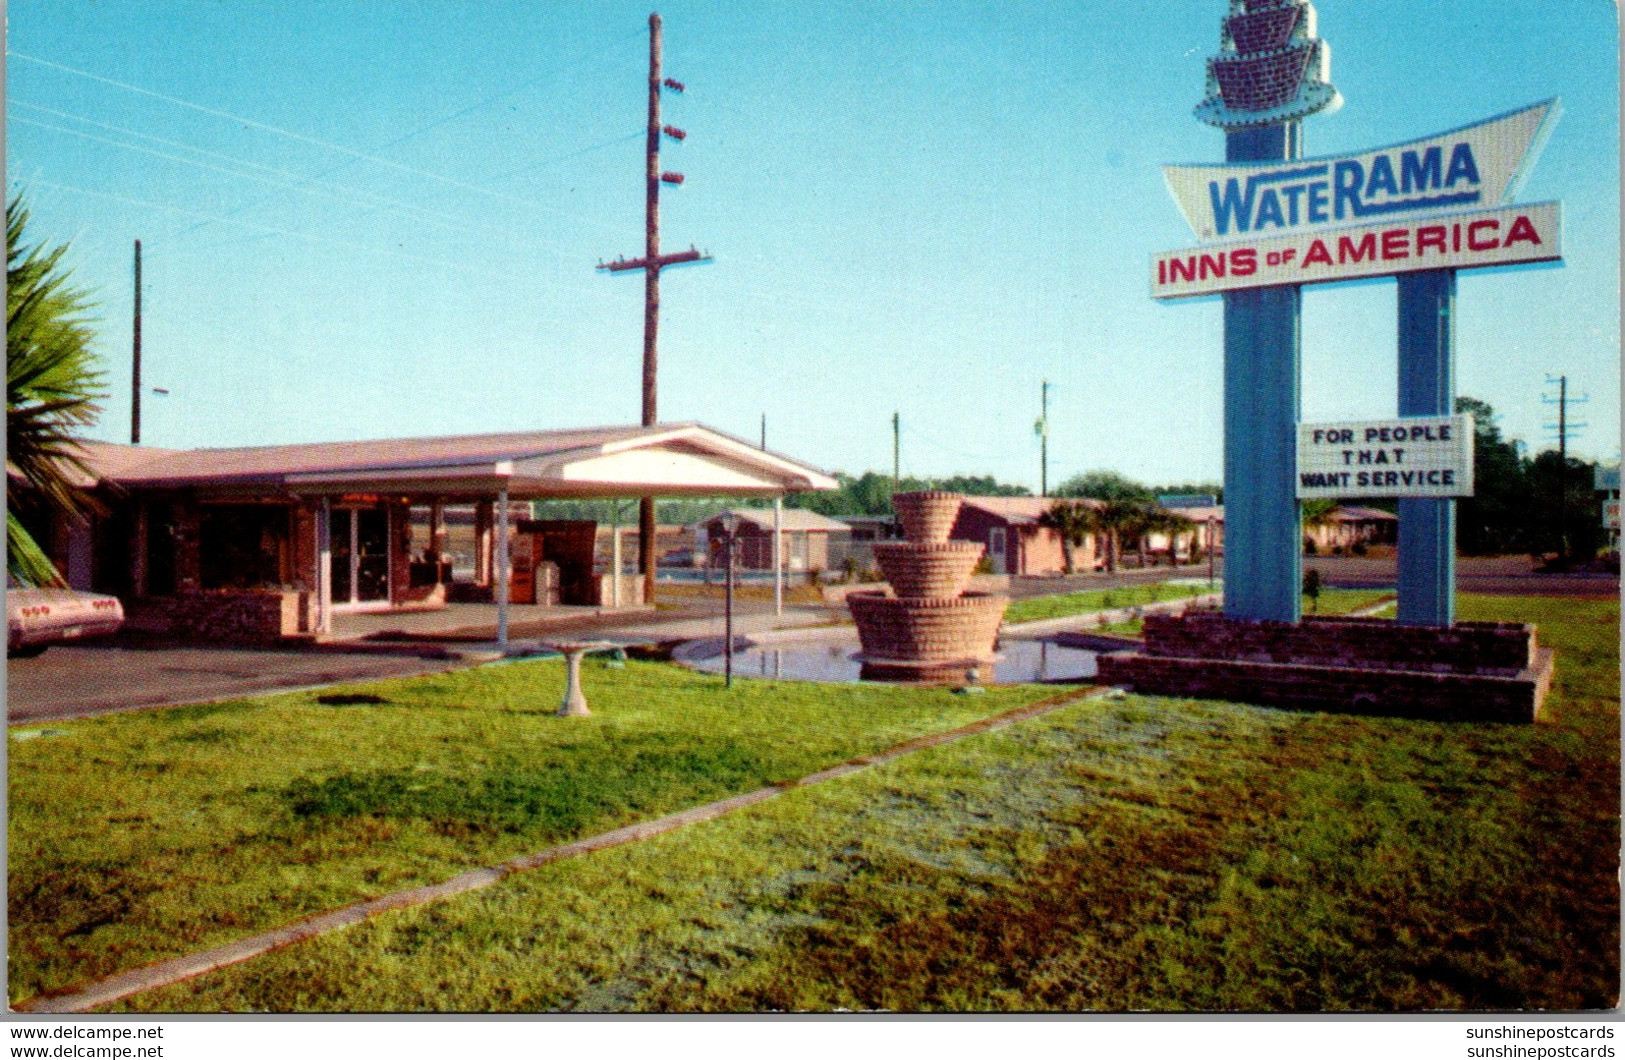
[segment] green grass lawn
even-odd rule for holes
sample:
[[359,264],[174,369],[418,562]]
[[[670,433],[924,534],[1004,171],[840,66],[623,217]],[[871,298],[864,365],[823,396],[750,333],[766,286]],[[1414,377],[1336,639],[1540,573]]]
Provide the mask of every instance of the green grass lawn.
[[1091,590],[1035,597],[1013,601],[1005,613],[1004,622],[1009,624],[1070,616],[1201,595],[1209,591],[1206,582],[1192,582],[1177,583],[1163,582],[1112,589]]
[[1536,726],[1450,724],[1298,713],[1233,704],[1138,697],[1081,701],[1044,717],[926,751],[649,841],[547,866],[474,895],[403,911],[125,1002],[133,1010],[940,1010],[1243,1010],[1586,1009],[1616,1005],[1619,974],[1619,610],[1617,600],[1464,597],[1461,618],[1534,621],[1559,658],[1546,721]]
[[1054,694],[1038,686],[995,689],[979,696],[877,686],[772,685],[742,680],[725,693],[720,679],[664,664],[630,663],[620,670],[589,661],[583,669],[592,718],[556,718],[564,668],[556,659],[515,663],[343,689],[309,692],[12,728],[9,746],[9,994],[14,1001],[286,924],[302,917],[785,779]]

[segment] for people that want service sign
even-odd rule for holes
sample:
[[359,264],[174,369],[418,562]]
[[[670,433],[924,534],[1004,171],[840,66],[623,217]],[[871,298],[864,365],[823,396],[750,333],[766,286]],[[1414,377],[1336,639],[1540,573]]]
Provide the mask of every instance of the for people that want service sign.
[[1444,417],[1398,417],[1382,420],[1298,425],[1297,494],[1299,499],[1431,497],[1465,497],[1473,494],[1473,419],[1469,414]]

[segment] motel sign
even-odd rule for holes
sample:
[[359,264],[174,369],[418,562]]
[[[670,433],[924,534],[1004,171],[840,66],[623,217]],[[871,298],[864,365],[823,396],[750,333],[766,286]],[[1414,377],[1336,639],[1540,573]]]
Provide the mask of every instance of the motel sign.
[[1168,166],[1163,171],[1170,191],[1203,247],[1153,255],[1151,285],[1154,298],[1188,297],[1249,288],[1349,280],[1435,269],[1457,269],[1560,260],[1561,220],[1559,203],[1510,207],[1561,109],[1553,99],[1458,130],[1375,151],[1264,165]]
[[1411,417],[1372,421],[1298,425],[1298,499],[1430,497],[1449,498],[1473,495],[1473,418],[1467,414],[1447,417]]
[[[1329,48],[1318,38],[1315,8],[1306,0],[1229,0],[1218,53],[1209,59],[1207,91],[1194,116],[1226,133],[1223,164],[1164,166],[1165,183],[1198,241],[1196,246],[1151,255],[1150,294],[1158,300],[1217,294],[1224,300],[1224,469],[1228,519],[1224,613],[1234,619],[1297,622],[1301,616],[1301,500],[1308,497],[1399,497],[1398,623],[1446,628],[1454,624],[1456,496],[1471,495],[1471,427],[1454,417],[1456,275],[1460,270],[1561,260],[1561,207],[1555,202],[1517,204],[1517,196],[1561,109],[1554,98],[1434,136],[1349,154],[1304,158],[1301,122],[1339,107],[1342,99],[1329,80]],[[1304,289],[1316,284],[1391,276],[1396,279],[1398,423],[1301,424],[1301,305]]]

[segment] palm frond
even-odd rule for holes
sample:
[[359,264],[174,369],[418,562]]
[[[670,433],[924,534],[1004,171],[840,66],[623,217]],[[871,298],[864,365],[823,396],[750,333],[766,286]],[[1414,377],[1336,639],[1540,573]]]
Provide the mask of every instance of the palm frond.
[[52,248],[24,243],[29,211],[20,192],[7,202],[7,434],[8,571],[33,584],[60,582],[60,575],[14,515],[25,505],[72,517],[100,507],[78,484],[79,478],[92,478],[78,447],[78,432],[96,422],[104,395],[88,314],[92,305],[84,293],[71,286],[71,272],[61,264],[68,246]]

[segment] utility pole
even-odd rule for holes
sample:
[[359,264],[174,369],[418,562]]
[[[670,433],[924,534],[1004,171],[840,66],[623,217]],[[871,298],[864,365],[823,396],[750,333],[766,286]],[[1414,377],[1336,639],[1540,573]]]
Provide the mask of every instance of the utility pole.
[[[657,424],[657,344],[659,309],[659,272],[663,266],[711,259],[692,247],[687,251],[662,256],[660,252],[659,221],[659,193],[661,184],[682,185],[684,174],[660,170],[659,151],[663,134],[680,143],[688,135],[682,129],[661,124],[661,89],[682,93],[684,84],[662,76],[662,21],[657,12],[649,17],[650,43],[646,161],[646,251],[643,258],[597,264],[600,271],[617,272],[641,269],[645,272],[645,315],[642,385],[642,426],[649,427]],[[639,532],[639,570],[644,576],[644,603],[653,603],[656,567],[656,530],[654,497],[640,497]]]
[[1042,383],[1041,394],[1041,415],[1035,424],[1035,432],[1039,436],[1041,445],[1041,487],[1039,496],[1043,497],[1048,495],[1047,486],[1047,444],[1048,432],[1047,409],[1047,396],[1050,385],[1045,379]]
[[1558,501],[1559,531],[1559,557],[1565,561],[1570,557],[1568,526],[1568,496],[1567,487],[1568,471],[1566,451],[1566,442],[1571,431],[1577,432],[1587,427],[1587,423],[1568,424],[1566,415],[1567,405],[1571,402],[1578,404],[1588,401],[1588,396],[1572,399],[1567,397],[1566,374],[1554,380],[1551,376],[1546,377],[1547,386],[1555,382],[1559,385],[1559,396],[1554,400],[1543,393],[1541,400],[1543,404],[1556,404],[1558,408],[1558,420],[1556,424],[1543,424],[1546,429],[1555,429],[1559,447]]
[[893,493],[900,491],[900,413],[894,411],[892,419],[894,459],[893,464]]
[[760,448],[765,451],[767,448],[767,417],[764,411],[761,417],[760,442]]
[[137,239],[134,244],[134,286],[132,394],[131,445],[139,445],[141,440],[141,405],[142,389],[141,366],[142,288],[141,265],[141,242]]

